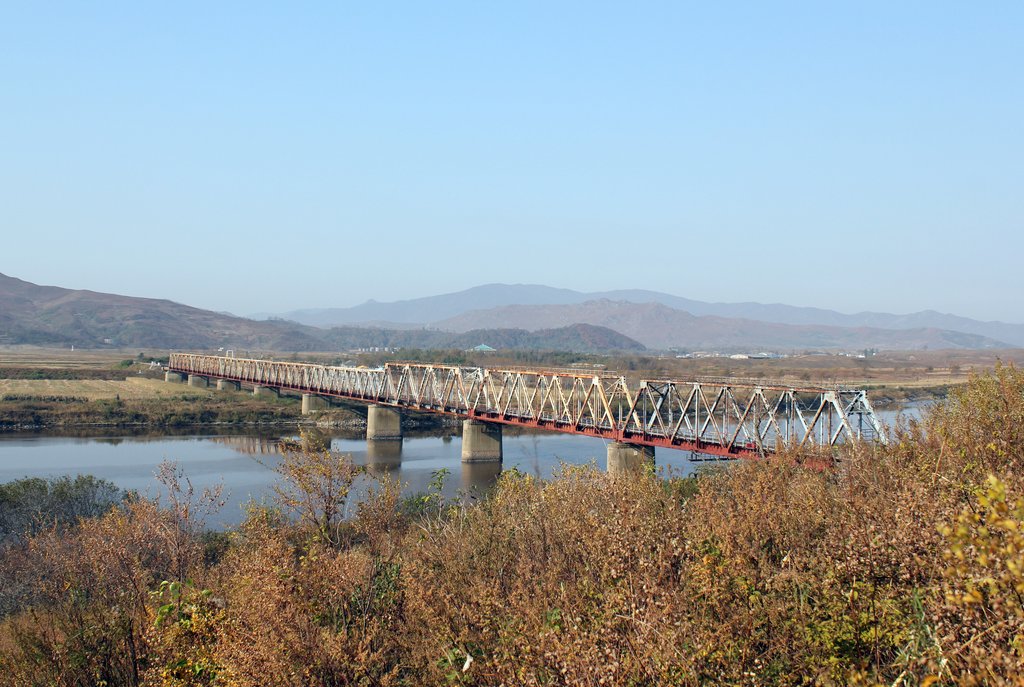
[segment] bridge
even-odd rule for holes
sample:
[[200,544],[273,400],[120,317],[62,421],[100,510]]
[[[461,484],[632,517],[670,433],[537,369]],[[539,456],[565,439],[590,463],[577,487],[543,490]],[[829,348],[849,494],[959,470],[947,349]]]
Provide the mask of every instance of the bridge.
[[302,393],[304,414],[327,408],[331,398],[368,404],[367,440],[394,441],[402,439],[400,409],[463,418],[463,462],[501,462],[501,427],[507,425],[598,437],[608,440],[608,469],[632,469],[653,460],[655,447],[684,450],[719,458],[757,457],[789,447],[830,448],[843,441],[868,439],[886,442],[886,437],[864,390],[839,386],[791,385],[786,383],[724,378],[630,380],[626,376],[604,371],[471,367],[423,363],[389,363],[377,368],[335,366],[181,353],[171,355],[165,379],[205,387],[216,381],[218,388],[239,390],[244,383],[256,394]]

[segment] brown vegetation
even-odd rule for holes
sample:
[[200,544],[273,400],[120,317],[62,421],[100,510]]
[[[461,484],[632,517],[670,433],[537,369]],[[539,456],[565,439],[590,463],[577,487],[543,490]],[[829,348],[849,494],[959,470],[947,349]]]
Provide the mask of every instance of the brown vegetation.
[[296,399],[290,398],[270,401],[234,394],[230,397],[215,397],[207,394],[195,395],[187,394],[154,398],[113,397],[91,400],[83,396],[21,396],[13,395],[0,397],[0,430],[95,426],[136,426],[167,427],[209,424],[246,424],[295,423],[300,417],[300,407]]
[[242,528],[225,536],[199,535],[187,495],[166,506],[136,500],[63,534],[39,532],[5,554],[4,574],[31,581],[38,593],[0,625],[0,680],[19,685],[143,684],[148,685],[629,685],[768,684],[1020,685],[1024,662],[1024,372],[1001,365],[961,389],[919,423],[902,426],[891,446],[849,445],[827,471],[807,466],[819,457],[793,453],[741,464],[694,479],[614,478],[590,468],[568,468],[549,482],[507,472],[490,498],[473,505],[444,504],[437,495],[401,502],[393,485],[384,483],[349,522],[336,518],[354,473],[349,465],[312,444],[292,448],[282,476],[285,509],[254,508]]

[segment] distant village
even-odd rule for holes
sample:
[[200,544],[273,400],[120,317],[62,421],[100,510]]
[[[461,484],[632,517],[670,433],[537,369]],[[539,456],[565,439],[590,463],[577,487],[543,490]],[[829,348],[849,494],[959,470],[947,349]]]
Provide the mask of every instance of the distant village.
[[681,359],[724,358],[736,360],[749,360],[784,359],[792,357],[819,356],[837,356],[850,358],[863,359],[875,355],[876,350],[871,349],[857,352],[841,351],[806,351],[798,354],[792,353],[767,352],[749,353],[727,353],[716,351],[698,351],[682,353],[677,353],[675,357]]
[[[677,349],[668,349],[678,359],[711,359],[756,360],[783,359],[792,357],[815,356],[837,356],[858,359],[872,357],[877,353],[877,349],[867,349],[860,351],[829,351],[813,350],[796,353],[770,352],[765,351],[757,352],[740,352],[702,351],[682,352]],[[363,347],[351,349],[349,353],[398,353],[402,347],[385,347]],[[499,350],[484,343],[464,350],[468,353],[495,353]]]

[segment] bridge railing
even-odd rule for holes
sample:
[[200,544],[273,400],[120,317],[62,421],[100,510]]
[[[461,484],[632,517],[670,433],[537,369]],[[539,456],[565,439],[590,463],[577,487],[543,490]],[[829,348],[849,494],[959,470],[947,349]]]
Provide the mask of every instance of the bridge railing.
[[430,412],[444,413],[504,423],[600,436],[611,439],[730,455],[753,452],[764,453],[788,446],[831,446],[843,440],[874,438],[885,442],[885,435],[863,390],[724,378],[688,380],[661,379],[632,381],[621,374],[570,369],[488,368],[422,363],[389,363],[377,368],[347,367],[174,353],[169,366],[171,370]]

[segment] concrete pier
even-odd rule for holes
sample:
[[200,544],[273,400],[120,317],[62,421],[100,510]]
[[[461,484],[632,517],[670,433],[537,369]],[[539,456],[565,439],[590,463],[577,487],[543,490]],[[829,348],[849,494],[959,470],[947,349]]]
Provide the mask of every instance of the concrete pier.
[[483,422],[476,420],[468,419],[463,422],[462,449],[461,459],[463,463],[486,462],[493,462],[500,463],[502,459],[502,428],[500,424]]
[[314,394],[303,393],[302,400],[301,411],[302,415],[309,415],[324,410],[329,406],[328,401],[325,397]]
[[257,397],[263,397],[272,396],[276,397],[280,396],[280,390],[276,388],[267,386],[255,385],[253,389],[253,395]]
[[218,379],[216,387],[217,389],[223,391],[240,391],[240,383],[235,381],[223,379]]
[[209,378],[204,376],[189,374],[188,377],[188,386],[192,387],[203,388],[209,388]]
[[607,470],[609,474],[642,473],[647,465],[653,466],[655,462],[655,451],[653,447],[621,442],[611,442],[607,448]]
[[401,440],[402,436],[401,423],[401,416],[398,411],[383,406],[372,405],[368,406],[367,422],[367,440]]
[[165,371],[165,382],[174,383],[181,383],[185,382],[186,378],[182,373],[170,371]]
[[386,440],[367,439],[367,460],[366,465],[368,470],[371,474],[378,475],[396,470],[401,467],[402,441],[392,440]]

